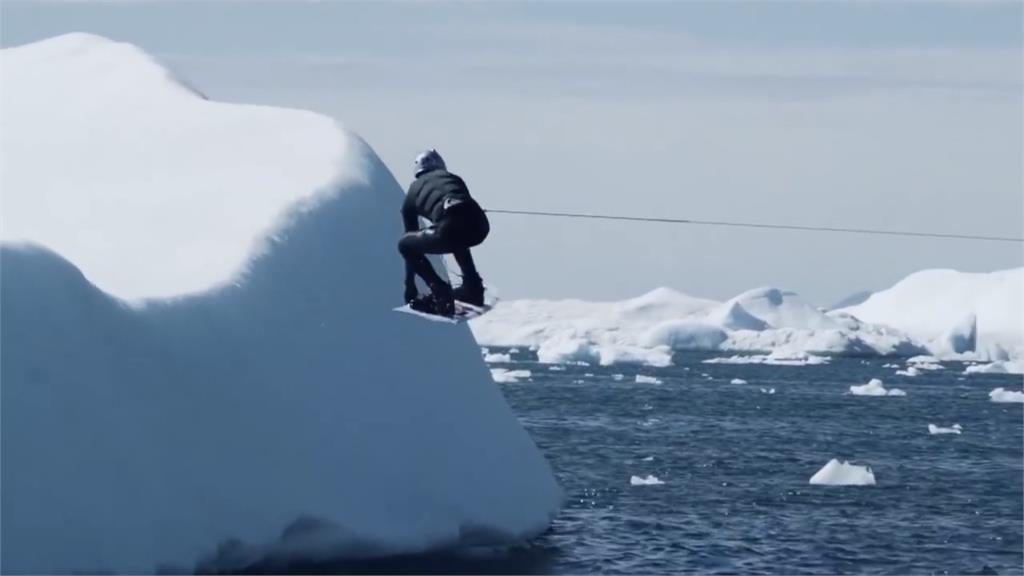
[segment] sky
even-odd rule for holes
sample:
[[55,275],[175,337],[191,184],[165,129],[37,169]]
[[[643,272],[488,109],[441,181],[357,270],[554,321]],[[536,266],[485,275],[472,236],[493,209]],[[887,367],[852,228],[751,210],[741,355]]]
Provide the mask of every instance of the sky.
[[[0,46],[13,46],[68,32],[89,32],[140,45],[211,99],[311,109],[331,116],[366,139],[404,186],[412,179],[411,160],[423,148],[436,147],[485,208],[560,211],[818,226],[853,227],[1024,237],[1024,67],[1021,2],[453,2],[3,1],[0,5]],[[816,304],[828,305],[856,291],[883,289],[915,270],[937,267],[982,272],[1024,265],[1022,244],[696,226],[567,220],[493,214],[491,237],[475,252],[482,274],[503,298],[627,299],[662,285],[705,298],[725,299],[750,288],[769,285],[795,290]]]

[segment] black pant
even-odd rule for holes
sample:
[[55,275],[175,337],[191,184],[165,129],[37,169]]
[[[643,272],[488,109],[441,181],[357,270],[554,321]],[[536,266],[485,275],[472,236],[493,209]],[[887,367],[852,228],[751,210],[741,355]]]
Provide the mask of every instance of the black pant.
[[404,234],[397,245],[406,263],[406,286],[408,291],[410,286],[414,287],[414,276],[419,276],[432,288],[445,281],[436,273],[425,254],[453,254],[466,282],[480,282],[480,277],[477,271],[469,248],[481,244],[489,233],[489,222],[483,210],[475,202],[469,201],[450,207],[437,223],[425,229]]

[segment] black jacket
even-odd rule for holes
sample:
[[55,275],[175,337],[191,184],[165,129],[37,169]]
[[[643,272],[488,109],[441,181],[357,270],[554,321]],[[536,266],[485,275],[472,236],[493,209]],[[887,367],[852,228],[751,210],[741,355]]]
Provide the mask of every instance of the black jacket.
[[442,218],[446,209],[446,200],[465,202],[473,201],[466,185],[460,177],[445,170],[433,170],[420,175],[410,186],[401,210],[406,231],[414,231],[419,229],[418,217],[422,217],[436,223]]

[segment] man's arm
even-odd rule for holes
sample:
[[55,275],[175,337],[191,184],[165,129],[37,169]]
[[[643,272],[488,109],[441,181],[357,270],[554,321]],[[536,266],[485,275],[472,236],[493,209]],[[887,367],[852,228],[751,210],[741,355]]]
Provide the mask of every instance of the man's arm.
[[405,231],[410,232],[418,231],[420,229],[419,224],[419,216],[415,206],[413,190],[411,188],[407,195],[401,209],[401,210]]

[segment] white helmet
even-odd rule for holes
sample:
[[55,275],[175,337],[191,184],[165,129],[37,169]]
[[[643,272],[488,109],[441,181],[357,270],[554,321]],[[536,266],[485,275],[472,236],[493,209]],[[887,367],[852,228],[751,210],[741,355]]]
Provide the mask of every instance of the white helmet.
[[440,154],[434,149],[430,149],[419,154],[414,161],[415,171],[415,178],[423,174],[435,170],[445,170],[446,166],[444,161]]

